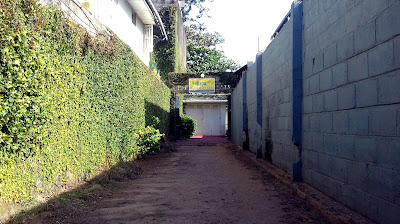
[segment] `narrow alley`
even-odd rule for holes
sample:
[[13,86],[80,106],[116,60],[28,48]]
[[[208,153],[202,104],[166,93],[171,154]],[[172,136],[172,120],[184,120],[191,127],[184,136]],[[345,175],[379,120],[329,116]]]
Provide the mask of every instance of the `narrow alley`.
[[245,157],[239,156],[239,151],[233,148],[232,144],[223,138],[217,137],[212,137],[201,139],[192,139],[180,142],[175,153],[163,153],[151,156],[147,159],[138,162],[144,171],[137,179],[121,182],[101,192],[113,192],[105,195],[98,195],[89,205],[67,211],[61,207],[57,209],[40,212],[35,215],[30,214],[24,222],[29,223],[329,223],[321,213],[310,206],[301,198],[273,177],[262,171]]
[[400,224],[400,0],[283,0],[277,1],[235,0],[0,0],[0,223],[56,224],[107,223],[115,224],[136,223],[214,224],[291,223]]

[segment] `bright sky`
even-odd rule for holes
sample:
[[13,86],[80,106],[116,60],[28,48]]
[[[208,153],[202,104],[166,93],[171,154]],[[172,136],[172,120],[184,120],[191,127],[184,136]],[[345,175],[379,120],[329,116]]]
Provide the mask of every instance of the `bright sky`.
[[236,61],[242,66],[249,61],[254,61],[258,50],[258,37],[259,39],[259,50],[266,48],[270,42],[270,38],[284,17],[290,11],[292,0],[214,0],[214,2],[210,2],[205,5],[211,10],[208,14],[213,17],[210,19],[204,19],[205,25],[209,31],[216,31],[220,33],[225,40],[225,42],[219,49],[224,51],[227,57]]

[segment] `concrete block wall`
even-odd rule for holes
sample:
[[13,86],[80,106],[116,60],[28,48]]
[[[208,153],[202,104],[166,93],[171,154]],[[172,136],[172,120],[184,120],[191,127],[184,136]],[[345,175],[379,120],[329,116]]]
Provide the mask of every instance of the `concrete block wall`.
[[400,0],[303,0],[303,21],[303,92],[303,177],[305,181],[349,207],[358,211],[379,223],[400,223],[400,130],[399,126],[400,104]]
[[[400,223],[400,164],[400,0],[303,0],[303,77],[302,148],[301,155],[304,181],[315,187],[333,198],[379,223]],[[239,144],[243,144],[243,110],[248,109],[248,130],[251,150],[255,152],[261,145],[265,157],[269,145],[272,150],[271,158],[273,163],[291,173],[292,164],[297,161],[299,152],[291,143],[292,125],[293,66],[292,61],[293,27],[290,19],[262,55],[262,92],[263,116],[262,127],[257,123],[256,64],[247,70],[247,107],[243,109],[243,89],[240,83],[232,95],[233,129],[239,128],[233,135],[234,141]]]
[[231,107],[232,127],[231,125],[232,129],[231,135],[232,137],[232,141],[238,145],[242,145],[245,140],[243,137],[243,79],[241,79],[232,93],[231,97],[232,101]]
[[[257,149],[261,148],[263,156],[271,157],[273,163],[279,167],[291,173],[293,163],[298,161],[299,157],[299,151],[293,144],[291,139],[292,135],[292,40],[293,33],[292,22],[290,19],[276,37],[258,59],[262,61],[262,126],[257,121],[257,90],[256,86],[257,60],[247,71],[247,83],[246,87],[247,99],[248,123],[249,149],[255,153]],[[242,130],[243,126],[243,109],[242,79],[232,94],[232,138],[235,143],[242,145],[245,140]],[[273,154],[267,155],[269,151]],[[236,128],[241,128],[239,132]]]
[[262,131],[263,135],[262,144],[263,153],[268,154],[269,149],[272,153],[271,158],[272,163],[292,174],[292,164],[298,161],[299,157],[299,152],[296,146],[292,142],[292,94],[293,90],[292,86],[293,48],[293,21],[291,18],[283,27],[279,33],[263,53],[262,62],[263,109],[263,124]]
[[247,85],[246,89],[247,93],[247,100],[248,124],[249,145],[249,149],[256,154],[256,150],[260,147],[261,143],[261,128],[259,124],[257,122],[257,104],[256,81],[256,63],[254,63],[249,69],[248,67],[247,76]]

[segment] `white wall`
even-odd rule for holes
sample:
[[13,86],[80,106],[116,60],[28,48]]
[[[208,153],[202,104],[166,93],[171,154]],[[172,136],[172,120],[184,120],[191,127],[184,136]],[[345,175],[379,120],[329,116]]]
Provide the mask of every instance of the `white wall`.
[[226,124],[227,112],[226,103],[196,103],[192,102],[190,103],[184,103],[184,110],[185,114],[194,118],[197,122],[197,130],[195,135],[208,136],[226,136]]
[[93,0],[93,9],[91,10],[97,19],[102,23],[109,28],[136,53],[143,62],[144,64],[149,65],[149,59],[150,61],[149,53],[144,51],[144,24],[137,15],[136,18],[136,26],[132,23],[132,19],[131,17],[133,9],[126,0]]
[[82,3],[86,0],[39,0],[40,3],[56,7],[63,11],[76,22],[81,25],[91,33],[94,34],[99,30],[103,30],[105,26],[112,30],[121,40],[129,46],[142,61],[144,64],[149,65],[150,58],[149,51],[144,49],[144,40],[145,26],[138,16],[136,16],[136,26],[132,21],[132,15],[133,9],[127,0],[90,0],[91,6],[89,10],[87,10],[78,3]]

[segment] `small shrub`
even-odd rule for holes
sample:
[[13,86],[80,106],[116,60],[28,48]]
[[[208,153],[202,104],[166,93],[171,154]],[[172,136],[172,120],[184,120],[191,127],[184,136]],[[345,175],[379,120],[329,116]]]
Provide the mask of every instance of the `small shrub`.
[[136,156],[136,157],[140,157],[146,155],[148,152],[153,151],[160,151],[160,147],[161,141],[164,136],[164,134],[160,134],[160,131],[151,126],[147,126],[147,127],[142,126],[135,131],[135,136],[137,140],[138,152]]
[[150,126],[154,127],[158,125],[160,123],[160,119],[158,117],[154,116],[152,116],[151,121],[151,122]]
[[197,123],[195,119],[189,116],[185,115],[181,115],[181,137],[185,138],[189,138],[193,136],[195,133],[197,129]]

